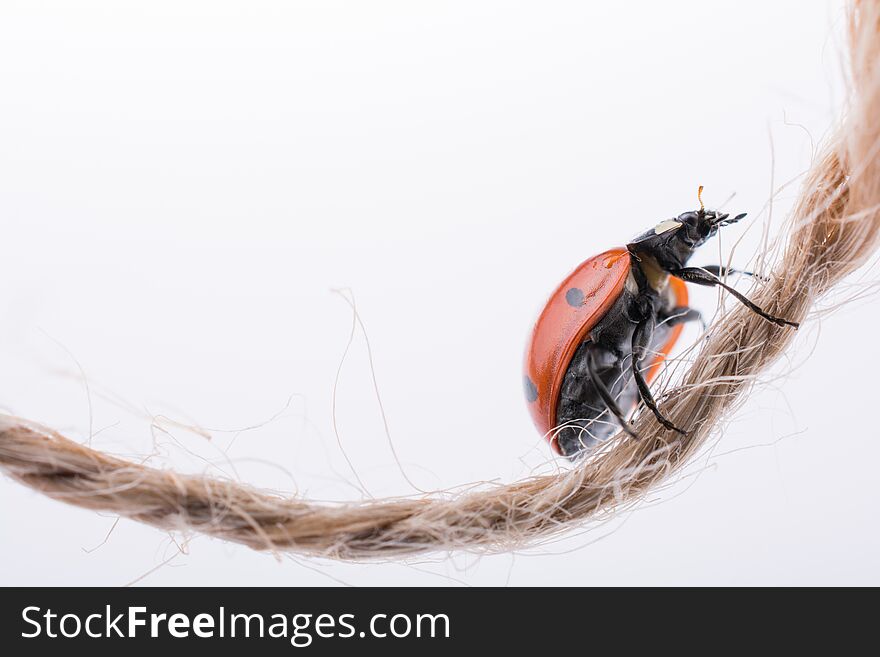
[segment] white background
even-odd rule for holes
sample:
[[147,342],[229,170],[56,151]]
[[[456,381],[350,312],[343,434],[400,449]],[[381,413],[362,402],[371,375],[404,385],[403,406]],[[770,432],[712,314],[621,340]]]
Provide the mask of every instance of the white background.
[[[352,288],[372,347],[377,381],[404,474],[421,489],[445,489],[479,481],[507,481],[559,467],[531,426],[521,393],[521,354],[530,325],[548,292],[576,263],[696,204],[696,186],[704,183],[707,202],[751,215],[694,258],[697,264],[716,262],[742,237],[732,259],[746,265],[758,249],[762,230],[776,231],[799,187],[782,188],[768,213],[771,191],[802,173],[842,105],[842,5],[837,2],[165,2],[0,2],[0,8],[0,408],[46,423],[103,450],[190,472],[206,472],[319,499],[348,500],[416,492],[395,463],[377,406],[363,333],[357,332],[339,379],[336,414],[340,440],[358,476],[349,468],[331,425],[333,383],[352,325],[351,309],[332,288]],[[438,555],[406,564],[345,564],[280,558],[196,536],[176,558],[177,545],[157,530],[122,520],[98,550],[115,519],[64,505],[0,478],[0,583],[118,585],[141,578],[142,584],[554,584],[879,584],[876,469],[880,446],[874,421],[877,305],[874,297],[813,321],[802,330],[790,357],[765,378],[689,476],[618,520],[517,555]],[[694,290],[694,303],[711,317],[720,297]],[[173,426],[172,420],[206,428],[210,438]],[[870,270],[846,294],[865,292]]]

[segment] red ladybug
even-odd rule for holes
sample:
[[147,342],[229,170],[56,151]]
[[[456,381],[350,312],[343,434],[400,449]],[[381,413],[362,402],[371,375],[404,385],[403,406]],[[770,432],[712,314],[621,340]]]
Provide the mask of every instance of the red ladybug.
[[549,438],[555,451],[571,459],[617,432],[618,426],[635,438],[627,418],[642,400],[666,429],[686,434],[661,414],[648,386],[677,340],[685,322],[700,319],[699,312],[689,307],[686,282],[723,288],[756,313],[777,325],[798,328],[798,324],[769,314],[718,278],[726,273],[722,266],[689,267],[685,265],[695,250],[715,234],[719,228],[739,221],[745,214],[734,217],[704,208],[701,200],[701,209],[663,221],[622,248],[613,249],[584,261],[555,290],[537,320],[526,351],[524,385],[526,398],[537,429]]

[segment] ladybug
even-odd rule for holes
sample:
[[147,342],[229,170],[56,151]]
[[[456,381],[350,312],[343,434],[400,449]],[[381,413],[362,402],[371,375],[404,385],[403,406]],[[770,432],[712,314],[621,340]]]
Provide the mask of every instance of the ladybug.
[[720,266],[694,267],[685,266],[694,252],[721,228],[743,219],[745,213],[734,217],[704,208],[699,187],[700,208],[663,221],[621,248],[612,249],[583,261],[555,290],[537,319],[526,350],[524,384],[529,410],[539,431],[550,439],[553,450],[572,459],[590,450],[621,428],[631,437],[637,438],[627,418],[642,401],[667,430],[688,434],[662,415],[648,386],[676,342],[686,322],[702,319],[699,312],[689,307],[686,283],[721,287],[754,312],[777,325],[798,328],[798,323],[771,315],[720,279],[733,271]]

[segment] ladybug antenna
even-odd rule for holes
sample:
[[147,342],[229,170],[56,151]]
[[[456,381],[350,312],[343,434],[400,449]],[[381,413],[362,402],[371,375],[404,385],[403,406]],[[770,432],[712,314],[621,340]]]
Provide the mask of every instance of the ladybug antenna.
[[700,204],[700,213],[704,213],[705,209],[704,203],[703,203],[702,199],[703,185],[698,186],[698,200]]

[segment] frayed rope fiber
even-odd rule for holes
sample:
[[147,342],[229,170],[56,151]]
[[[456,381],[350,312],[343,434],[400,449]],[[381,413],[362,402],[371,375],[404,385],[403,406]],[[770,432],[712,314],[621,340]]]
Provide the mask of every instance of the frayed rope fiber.
[[[59,501],[129,518],[167,530],[198,532],[258,549],[345,559],[386,558],[440,550],[500,551],[524,547],[643,499],[644,494],[686,465],[749,388],[757,374],[775,362],[797,333],[770,323],[740,306],[717,323],[679,386],[664,396],[663,411],[676,425],[694,428],[686,438],[664,430],[648,412],[636,421],[637,441],[618,435],[607,449],[563,472],[452,496],[437,495],[325,505],[271,494],[241,484],[203,476],[185,476],[140,465],[96,451],[23,419],[0,415],[0,468],[10,477]],[[787,223],[787,239],[775,269],[752,296],[759,305],[777,315],[801,322],[818,299],[875,253],[880,235],[880,0],[857,0],[849,7],[851,96],[840,126],[806,177],[799,201]]]

